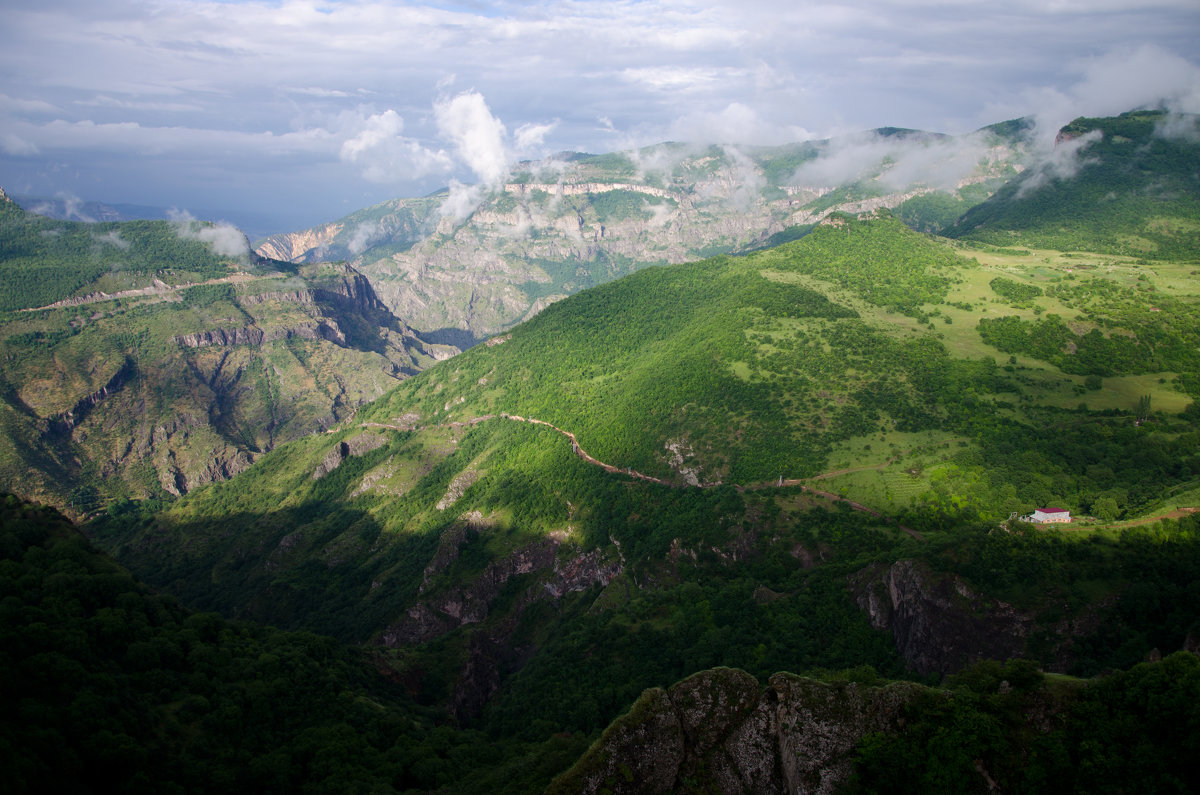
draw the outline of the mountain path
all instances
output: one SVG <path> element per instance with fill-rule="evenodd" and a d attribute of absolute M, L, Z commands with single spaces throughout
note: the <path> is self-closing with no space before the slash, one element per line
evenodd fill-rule
<path fill-rule="evenodd" d="M 601 461 L 585 451 L 579 443 L 574 433 L 560 428 L 546 421 L 503 412 L 498 415 L 484 415 L 467 420 L 447 423 L 448 427 L 466 427 L 497 418 L 548 427 L 569 439 L 574 453 L 582 460 L 611 474 L 621 474 L 641 480 L 673 488 L 680 488 L 680 484 L 642 473 L 632 468 L 623 468 Z M 831 492 L 814 489 L 806 482 L 843 473 L 842 470 L 805 479 L 783 479 L 747 485 L 733 485 L 739 492 L 764 490 L 772 488 L 799 487 L 806 493 L 835 502 L 844 503 L 854 510 L 862 512 L 885 521 L 892 521 L 879 511 Z M 371 422 L 363 422 L 360 426 L 385 428 L 404 432 L 422 430 L 424 426 L 413 425 L 405 426 Z M 908 527 L 895 523 L 897 528 L 919 541 L 926 541 L 922 534 Z M 726 484 L 720 482 L 702 482 L 696 488 L 712 488 Z M 882 468 L 894 460 L 890 459 L 882 464 L 857 469 L 867 469 Z"/>
<path fill-rule="evenodd" d="M 241 283 L 279 277 L 270 275 L 256 275 L 241 272 L 201 282 L 170 285 L 155 278 L 150 286 L 119 291 L 111 294 L 100 291 L 83 296 L 68 298 L 41 307 L 21 309 L 22 312 L 34 312 L 58 308 L 79 306 L 127 298 L 151 296 L 166 300 L 167 296 L 191 287 L 229 283 Z"/>

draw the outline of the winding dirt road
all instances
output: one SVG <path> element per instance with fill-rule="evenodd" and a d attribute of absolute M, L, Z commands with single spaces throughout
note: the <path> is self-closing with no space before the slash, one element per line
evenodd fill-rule
<path fill-rule="evenodd" d="M 584 450 L 579 443 L 575 434 L 542 420 L 505 413 L 497 415 L 485 415 L 464 421 L 448 423 L 449 427 L 465 427 L 496 418 L 548 427 L 569 439 L 575 454 L 582 460 L 612 474 L 621 474 L 637 479 L 673 488 L 684 488 L 680 484 L 645 474 L 631 468 L 621 468 L 599 460 Z M 740 491 L 754 491 L 785 487 L 800 487 L 804 492 L 835 502 L 846 504 L 852 509 L 892 523 L 899 529 L 917 540 L 925 541 L 924 536 L 911 528 L 895 523 L 883 514 L 869 507 L 830 492 L 817 490 L 807 485 L 807 481 L 822 479 L 855 470 L 838 470 L 805 479 L 784 479 L 742 486 L 734 485 Z M 363 427 L 379 427 L 402 431 L 422 430 L 422 426 L 413 425 L 405 427 L 378 423 L 363 423 Z M 724 484 L 717 482 L 699 484 L 698 488 L 713 488 Z M 858 469 L 869 469 L 882 468 L 892 461 L 882 464 Z"/>

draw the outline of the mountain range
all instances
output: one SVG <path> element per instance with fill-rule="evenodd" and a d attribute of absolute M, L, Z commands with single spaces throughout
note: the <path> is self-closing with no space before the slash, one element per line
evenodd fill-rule
<path fill-rule="evenodd" d="M 306 231 L 271 236 L 255 245 L 261 255 L 293 262 L 344 259 L 368 276 L 387 305 L 422 333 L 447 335 L 446 340 L 479 339 L 502 331 L 564 296 L 650 265 L 686 262 L 715 254 L 740 252 L 797 237 L 833 212 L 859 213 L 900 206 L 915 224 L 939 228 L 1017 173 L 1029 158 L 1028 128 L 1017 123 L 986 128 L 961 139 L 887 127 L 855 136 L 770 148 L 668 144 L 617 154 L 564 153 L 548 160 L 522 163 L 504 182 L 476 195 L 462 191 L 388 202 Z"/>
<path fill-rule="evenodd" d="M 39 218 L 1 206 L 6 274 L 44 274 L 34 285 L 6 277 L 3 353 L 6 488 L 86 516 L 85 539 L 53 510 L 5 498 L 6 672 L 21 709 L 3 736 L 20 780 L 213 787 L 244 770 L 259 790 L 358 787 L 390 791 L 717 792 L 1185 790 L 1200 785 L 1188 761 L 1200 738 L 1200 408 L 1200 144 L 1195 119 L 1142 111 L 1065 126 L 1052 154 L 1039 153 L 1024 121 L 996 125 L 964 140 L 888 128 L 861 137 L 758 150 L 667 144 L 621 155 L 568 155 L 525 165 L 505 184 L 386 203 L 316 229 L 248 244 L 221 226 L 159 222 L 90 225 Z M 1071 511 L 1067 528 L 1029 525 L 1018 518 L 1051 505 Z M 53 748 L 75 755 L 53 771 Z"/>

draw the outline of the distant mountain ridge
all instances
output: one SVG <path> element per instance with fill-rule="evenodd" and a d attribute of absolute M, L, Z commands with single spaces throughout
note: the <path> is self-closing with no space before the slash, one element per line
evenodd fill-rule
<path fill-rule="evenodd" d="M 296 262 L 345 259 L 368 276 L 389 307 L 421 331 L 457 330 L 481 339 L 530 317 L 556 299 L 648 265 L 684 262 L 716 254 L 748 250 L 798 236 L 833 212 L 861 213 L 900 206 L 923 195 L 939 195 L 956 207 L 968 207 L 1022 168 L 1027 143 L 1011 130 L 987 130 L 959 139 L 918 131 L 884 128 L 857 137 L 773 147 L 691 146 L 669 143 L 628 153 L 589 155 L 578 153 L 520 165 L 504 184 L 484 193 L 464 218 L 449 214 L 448 195 L 392 200 L 314 229 L 269 237 L 256 245 L 260 254 Z M 902 165 L 914 158 L 957 175 L 928 182 Z M 915 204 L 909 214 L 922 219 L 926 208 Z M 849 170 L 844 162 L 854 156 L 862 160 Z"/>
<path fill-rule="evenodd" d="M 49 197 L 20 194 L 12 194 L 10 198 L 26 211 L 57 220 L 79 221 L 89 223 L 141 220 L 174 220 L 181 216 L 192 216 L 213 220 L 220 220 L 235 224 L 254 239 L 281 227 L 281 222 L 268 213 L 248 211 L 195 208 L 165 207 L 126 203 L 95 201 L 61 196 Z"/>

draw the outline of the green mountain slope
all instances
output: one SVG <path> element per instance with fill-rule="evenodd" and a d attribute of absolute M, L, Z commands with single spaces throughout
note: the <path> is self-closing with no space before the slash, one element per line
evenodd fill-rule
<path fill-rule="evenodd" d="M 979 321 L 999 315 L 1030 324 L 1065 311 L 1081 274 L 1129 292 L 1126 305 L 1093 305 L 1100 338 L 1117 333 L 1100 322 L 1173 290 L 1179 300 L 1145 316 L 1186 322 L 1198 296 L 1182 266 L 1010 252 L 950 246 L 887 217 L 860 220 L 835 215 L 800 241 L 749 255 L 644 270 L 561 301 L 527 322 L 407 381 L 329 433 L 283 445 L 232 480 L 193 492 L 161 513 L 127 505 L 91 525 L 96 540 L 141 576 L 198 607 L 400 650 L 399 673 L 459 723 L 536 742 L 562 731 L 594 733 L 650 686 L 665 686 L 703 668 L 732 665 L 763 679 L 775 672 L 869 665 L 886 675 L 936 676 L 985 658 L 1030 657 L 1049 670 L 1089 675 L 1194 643 L 1200 619 L 1187 595 L 1199 558 L 1191 515 L 1122 532 L 1098 523 L 1072 535 L 999 525 L 1009 514 L 1047 505 L 1129 519 L 1195 484 L 1200 472 L 1200 430 L 1188 375 L 1126 367 L 1093 383 L 1033 351 L 1007 354 L 987 341 Z"/>
<path fill-rule="evenodd" d="M 1002 245 L 1020 245 L 1194 261 L 1200 246 L 1200 152 L 1196 116 L 1169 116 L 1164 112 L 1139 111 L 1105 119 L 1078 118 L 1060 131 L 1055 153 L 1046 164 L 1030 169 L 998 191 L 992 198 L 968 210 L 947 234 Z"/>
<path fill-rule="evenodd" d="M 337 422 L 351 407 L 377 397 L 398 380 L 455 351 L 424 343 L 383 307 L 362 275 L 342 265 L 292 267 L 248 254 L 218 253 L 228 241 L 212 236 L 235 231 L 197 224 L 182 227 L 158 221 L 92 225 L 32 217 L 4 199 L 0 204 L 3 282 L 0 345 L 0 481 L 8 489 L 85 514 L 117 498 L 167 496 L 237 473 L 263 451 Z"/>
<path fill-rule="evenodd" d="M 915 432 L 943 422 L 949 407 L 937 393 L 955 378 L 988 379 L 987 365 L 968 365 L 960 373 L 929 336 L 914 332 L 894 335 L 860 316 L 850 303 L 918 317 L 925 302 L 940 302 L 963 262 L 949 250 L 907 231 L 897 222 L 866 223 L 842 220 L 824 226 L 798 243 L 739 259 L 717 259 L 679 267 L 646 269 L 616 284 L 589 290 L 572 303 L 555 306 L 481 353 L 458 359 L 441 375 L 422 381 L 423 387 L 395 393 L 362 416 L 376 422 L 414 411 L 426 422 L 453 420 L 503 412 L 536 418 L 574 432 L 585 449 L 600 459 L 680 482 L 731 482 L 741 484 L 816 474 L 834 441 L 884 428 Z"/>

